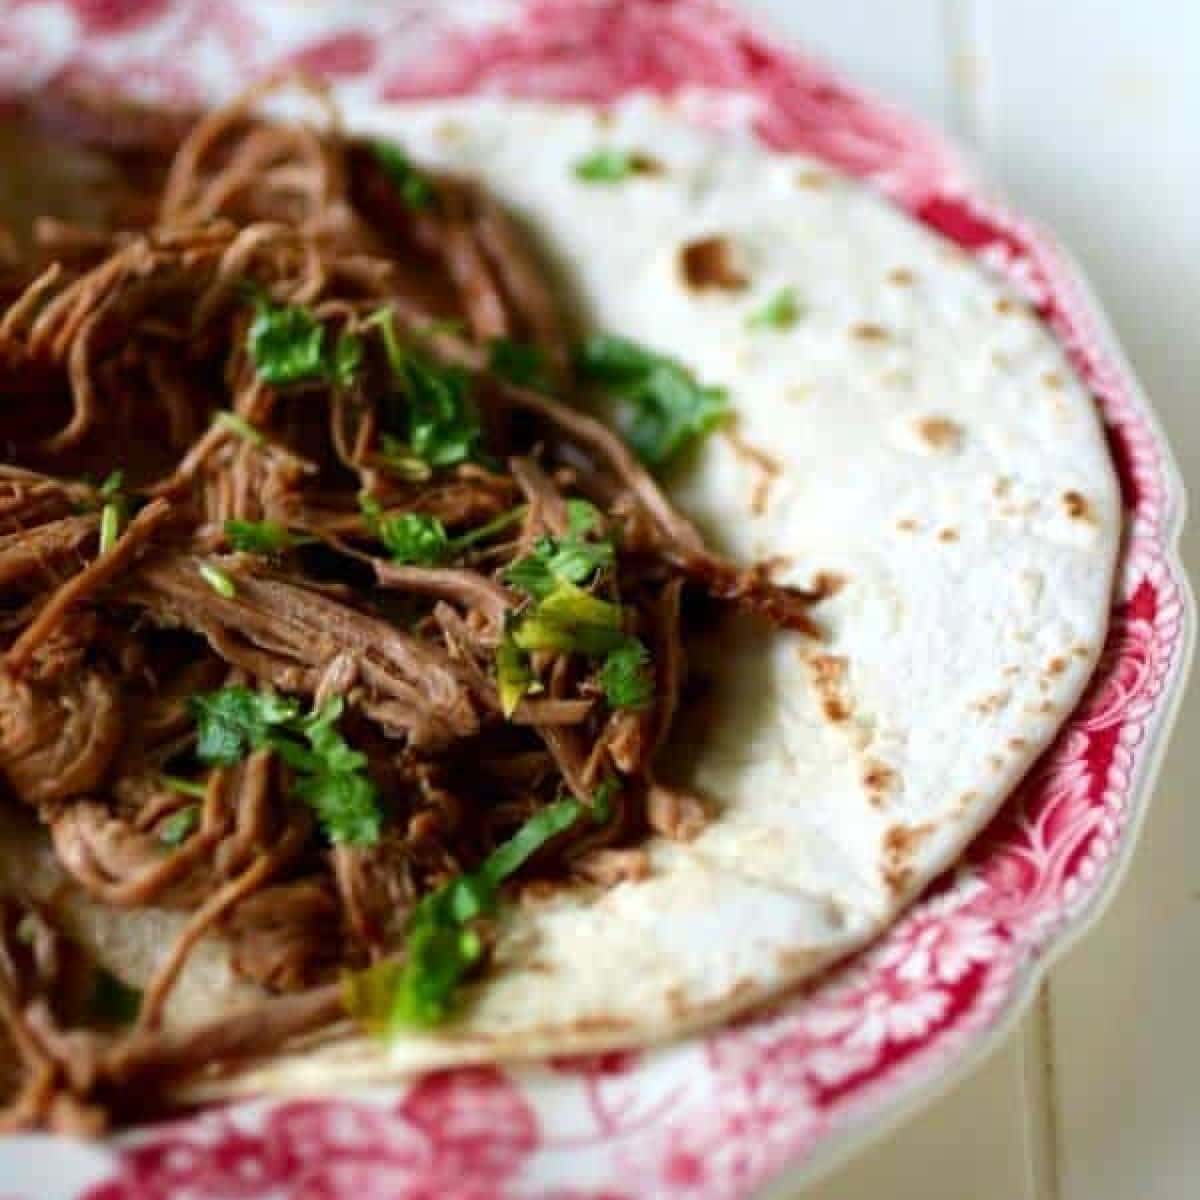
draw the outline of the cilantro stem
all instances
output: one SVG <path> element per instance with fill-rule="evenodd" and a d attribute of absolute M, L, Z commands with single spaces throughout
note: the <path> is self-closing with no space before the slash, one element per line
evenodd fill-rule
<path fill-rule="evenodd" d="M 214 564 L 208 563 L 201 563 L 198 568 L 199 573 L 206 583 L 218 594 L 226 599 L 230 599 L 236 596 L 236 586 L 232 578 L 225 572 Z"/>
<path fill-rule="evenodd" d="M 165 773 L 160 775 L 162 782 L 172 790 L 178 793 L 200 799 L 204 798 L 207 792 L 207 783 L 191 780 Z"/>
<path fill-rule="evenodd" d="M 264 446 L 268 443 L 266 436 L 238 414 L 228 411 L 222 411 L 215 418 L 216 422 L 227 429 L 257 446 Z"/>
<path fill-rule="evenodd" d="M 120 535 L 121 515 L 120 504 L 115 501 L 104 504 L 101 516 L 99 540 L 99 553 L 103 555 L 111 551 L 116 544 Z"/>
<path fill-rule="evenodd" d="M 455 552 L 468 548 L 521 521 L 527 512 L 527 505 L 521 504 L 484 524 L 452 539 L 449 544 Z"/>

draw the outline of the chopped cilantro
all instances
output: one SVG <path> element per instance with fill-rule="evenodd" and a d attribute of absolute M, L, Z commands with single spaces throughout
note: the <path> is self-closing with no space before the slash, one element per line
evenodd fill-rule
<path fill-rule="evenodd" d="M 385 962 L 346 979 L 346 1004 L 349 1011 L 375 1030 L 391 1034 L 412 1026 L 427 1027 L 439 1024 L 451 1014 L 458 988 L 483 957 L 482 939 L 467 923 L 497 910 L 500 886 L 548 842 L 573 825 L 583 811 L 577 801 L 564 798 L 538 811 L 507 841 L 493 851 L 476 872 L 458 877 L 423 898 L 414 911 L 407 937 L 403 962 Z"/>
<path fill-rule="evenodd" d="M 352 382 L 362 364 L 363 348 L 361 337 L 348 331 L 341 332 L 331 350 L 327 345 L 325 328 L 312 312 L 303 306 L 278 304 L 253 287 L 250 291 L 255 313 L 247 333 L 247 348 L 260 378 L 273 385 L 281 386 L 304 382 L 322 381 L 344 387 Z M 223 422 L 244 435 L 250 427 L 242 421 L 243 428 L 237 428 L 227 417 Z"/>
<path fill-rule="evenodd" d="M 283 526 L 271 520 L 253 521 L 229 518 L 224 524 L 224 534 L 232 548 L 238 551 L 268 555 L 277 553 L 296 544 L 298 540 Z"/>
<path fill-rule="evenodd" d="M 722 423 L 727 413 L 727 396 L 724 389 L 701 385 L 682 364 L 621 337 L 595 334 L 578 348 L 576 359 L 581 378 L 605 389 L 623 408 L 625 435 L 642 460 L 652 467 L 663 467 Z"/>
<path fill-rule="evenodd" d="M 436 197 L 436 191 L 430 179 L 416 168 L 403 150 L 394 144 L 383 140 L 374 140 L 371 145 L 374 156 L 408 208 L 416 210 L 429 209 Z"/>
<path fill-rule="evenodd" d="M 173 791 L 183 795 L 187 795 L 201 799 L 205 797 L 207 790 L 207 783 L 203 781 L 193 780 L 165 773 L 160 775 L 162 782 Z"/>
<path fill-rule="evenodd" d="M 137 1018 L 141 1004 L 141 992 L 123 982 L 103 967 L 96 967 L 88 1007 L 89 1016 L 98 1024 L 112 1027 L 132 1024 Z"/>
<path fill-rule="evenodd" d="M 206 763 L 227 766 L 236 764 L 249 754 L 251 750 L 267 744 L 272 730 L 287 725 L 299 716 L 299 706 L 295 700 L 238 686 L 231 686 L 214 692 L 193 696 L 189 702 L 189 709 L 198 729 L 197 757 Z"/>
<path fill-rule="evenodd" d="M 576 162 L 573 169 L 577 178 L 590 183 L 610 183 L 622 181 L 638 173 L 641 157 L 635 152 L 614 148 L 604 148 L 595 151 Z"/>
<path fill-rule="evenodd" d="M 619 647 L 626 638 L 622 630 L 622 611 L 619 606 L 598 598 L 569 582 L 558 580 L 551 591 L 515 624 L 512 633 L 515 644 L 525 651 L 550 650 L 580 653 L 591 656 L 604 655 Z"/>
<path fill-rule="evenodd" d="M 496 664 L 498 692 L 503 715 L 507 718 L 511 717 L 521 700 L 533 687 L 535 678 L 526 655 L 517 645 L 510 632 L 506 631 L 496 651 Z"/>
<path fill-rule="evenodd" d="M 650 703 L 654 695 L 653 677 L 648 669 L 650 660 L 649 652 L 643 643 L 635 638 L 630 637 L 606 656 L 599 673 L 599 682 L 609 706 L 615 709 L 640 709 Z"/>
<path fill-rule="evenodd" d="M 372 534 L 382 543 L 397 564 L 436 565 L 448 556 L 451 544 L 443 523 L 436 517 L 409 511 L 395 516 L 384 516 L 378 501 L 365 492 L 360 497 L 360 506 L 365 520 Z"/>
<path fill-rule="evenodd" d="M 384 464 L 394 475 L 409 481 L 423 481 L 431 477 L 432 471 L 430 465 L 414 454 L 407 444 L 391 435 L 385 434 L 382 439 L 383 448 L 379 455 Z"/>
<path fill-rule="evenodd" d="M 236 413 L 229 411 L 221 411 L 215 418 L 216 422 L 239 436 L 255 445 L 260 446 L 266 445 L 267 440 L 264 434 Z"/>
<path fill-rule="evenodd" d="M 119 500 L 112 500 L 104 505 L 101 514 L 99 541 L 99 552 L 102 556 L 112 550 L 119 538 L 122 519 L 122 505 Z"/>
<path fill-rule="evenodd" d="M 601 782 L 592 794 L 591 818 L 595 824 L 605 824 L 612 818 L 612 801 L 621 790 L 621 782 L 614 776 L 610 776 Z"/>
<path fill-rule="evenodd" d="M 499 338 L 492 341 L 489 348 L 489 370 L 514 384 L 543 391 L 549 390 L 551 382 L 542 350 L 537 345 L 504 338 Z"/>
<path fill-rule="evenodd" d="M 789 328 L 794 325 L 801 315 L 801 308 L 794 288 L 788 287 L 777 292 L 765 305 L 750 316 L 746 322 L 750 329 L 774 329 L 781 330 Z"/>
<path fill-rule="evenodd" d="M 544 536 L 538 539 L 531 553 L 513 562 L 505 571 L 506 582 L 538 600 L 547 596 L 559 581 L 575 584 L 582 584 L 613 564 L 616 555 L 613 543 L 607 539 L 587 540 L 585 535 L 597 528 L 602 519 L 596 507 L 583 499 L 567 500 L 569 530 L 563 537 Z"/>
<path fill-rule="evenodd" d="M 199 806 L 192 804 L 178 809 L 159 823 L 157 831 L 158 840 L 166 846 L 174 848 L 183 844 L 197 827 L 199 822 Z"/>
<path fill-rule="evenodd" d="M 247 333 L 247 347 L 259 375 L 266 382 L 275 385 L 285 385 L 325 377 L 324 328 L 310 311 L 300 306 L 275 304 L 260 294 L 254 298 L 255 315 Z"/>
<path fill-rule="evenodd" d="M 198 728 L 196 756 L 206 763 L 225 766 L 237 763 L 253 750 L 266 747 L 275 751 L 294 772 L 293 792 L 314 808 L 330 841 L 372 845 L 379 838 L 381 822 L 377 789 L 365 771 L 367 757 L 351 747 L 335 726 L 343 711 L 342 699 L 335 697 L 303 717 L 296 701 L 234 685 L 212 693 L 192 697 L 189 706 Z"/>
<path fill-rule="evenodd" d="M 116 498 L 124 486 L 124 471 L 120 469 L 115 469 L 108 474 L 98 487 L 99 495 L 107 499 Z"/>
<path fill-rule="evenodd" d="M 236 595 L 236 586 L 232 578 L 222 569 L 211 563 L 201 563 L 198 567 L 199 574 L 214 592 L 227 599 L 233 599 Z"/>
<path fill-rule="evenodd" d="M 399 416 L 399 424 L 405 426 L 400 437 L 394 429 L 390 435 L 403 445 L 405 453 L 430 467 L 452 466 L 470 459 L 477 453 L 482 435 L 479 417 L 470 396 L 472 380 L 470 373 L 460 367 L 441 364 L 425 353 L 402 346 L 396 334 L 391 311 L 386 308 L 378 310 L 367 323 L 380 329 L 386 357 L 398 388 L 403 411 Z"/>

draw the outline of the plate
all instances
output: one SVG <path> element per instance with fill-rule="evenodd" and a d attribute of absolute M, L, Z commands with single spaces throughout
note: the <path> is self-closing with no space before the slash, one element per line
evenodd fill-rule
<path fill-rule="evenodd" d="M 1182 484 L 1159 427 L 1081 274 L 1050 237 L 997 202 L 956 151 L 919 125 L 763 35 L 743 17 L 709 0 L 419 0 L 349 5 L 320 0 L 242 4 L 227 0 L 11 0 L 0 15 L 0 93 L 83 84 L 177 104 L 220 98 L 281 63 L 297 65 L 330 78 L 350 105 L 485 91 L 603 103 L 639 88 L 674 97 L 691 118 L 781 149 L 806 151 L 863 180 L 1017 286 L 1059 339 L 1102 410 L 1126 507 L 1126 536 L 1104 657 L 1079 709 L 960 867 L 939 881 L 878 943 L 785 1003 L 721 1031 L 656 1051 L 570 1059 L 514 1071 L 475 1069 L 436 1073 L 396 1089 L 220 1107 L 97 1147 L 22 1138 L 0 1143 L 4 1200 L 110 1200 L 300 1196 L 314 1200 L 437 1197 L 547 1200 L 748 1196 L 786 1170 L 794 1185 L 818 1173 L 933 1096 L 994 1048 L 1023 1012 L 1050 961 L 1101 911 L 1132 852 L 1189 660 L 1195 616 L 1176 547 L 1183 506 Z"/>

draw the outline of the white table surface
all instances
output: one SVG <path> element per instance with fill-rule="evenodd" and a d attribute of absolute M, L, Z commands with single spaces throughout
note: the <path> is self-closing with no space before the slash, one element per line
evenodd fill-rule
<path fill-rule="evenodd" d="M 786 34 L 863 83 L 961 138 L 1019 207 L 1050 225 L 1082 261 L 1167 429 L 1185 476 L 1200 471 L 1200 4 L 1195 0 L 743 0 Z M 1200 796 L 1200 689 L 1192 686 L 1132 868 L 1108 914 L 1052 970 L 1038 1002 L 1018 1032 L 974 1075 L 882 1142 L 801 1194 L 808 1200 L 1195 1200 L 1200 1194 Z M 1200 520 L 1193 518 L 1183 549 L 1194 580 L 1200 567 Z"/>

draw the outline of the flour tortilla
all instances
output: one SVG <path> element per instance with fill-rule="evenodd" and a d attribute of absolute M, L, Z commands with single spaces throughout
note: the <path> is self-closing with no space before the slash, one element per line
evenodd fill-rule
<path fill-rule="evenodd" d="M 714 821 L 691 845 L 652 841 L 650 879 L 609 889 L 582 888 L 506 912 L 494 966 L 446 1028 L 385 1043 L 348 1035 L 273 1061 L 219 1088 L 296 1089 L 375 1079 L 403 1070 L 647 1043 L 710 1024 L 781 992 L 878 935 L 933 876 L 951 864 L 1015 785 L 1075 704 L 1102 647 L 1120 531 L 1119 494 L 1092 399 L 1026 305 L 957 250 L 820 164 L 697 132 L 662 102 L 637 98 L 607 112 L 493 99 L 350 111 L 350 126 L 401 140 L 416 159 L 477 175 L 530 226 L 586 326 L 635 338 L 686 361 L 703 381 L 727 386 L 738 418 L 733 436 L 715 435 L 671 490 L 719 550 L 743 560 L 779 557 L 781 582 L 835 585 L 816 613 L 829 636 L 822 645 L 785 633 L 735 632 L 700 656 L 716 680 L 714 709 L 672 747 L 673 768 L 714 801 Z M 174 913 L 109 911 L 75 896 L 65 902 L 77 934 L 130 982 L 144 982 L 181 920 Z M 233 978 L 220 943 L 207 942 L 189 963 L 168 1014 L 176 1025 L 227 1010 L 253 991 Z M 740 291 L 689 288 L 679 270 L 682 246 L 720 236 L 747 285 Z M 581 182 L 572 166 L 603 146 L 639 151 L 657 168 L 618 183 Z M 799 316 L 792 328 L 751 328 L 748 319 L 783 289 L 793 289 Z M 7 868 L 29 878 L 34 851 L 10 854 Z M 55 869 L 44 854 L 34 876 L 48 889 Z"/>

